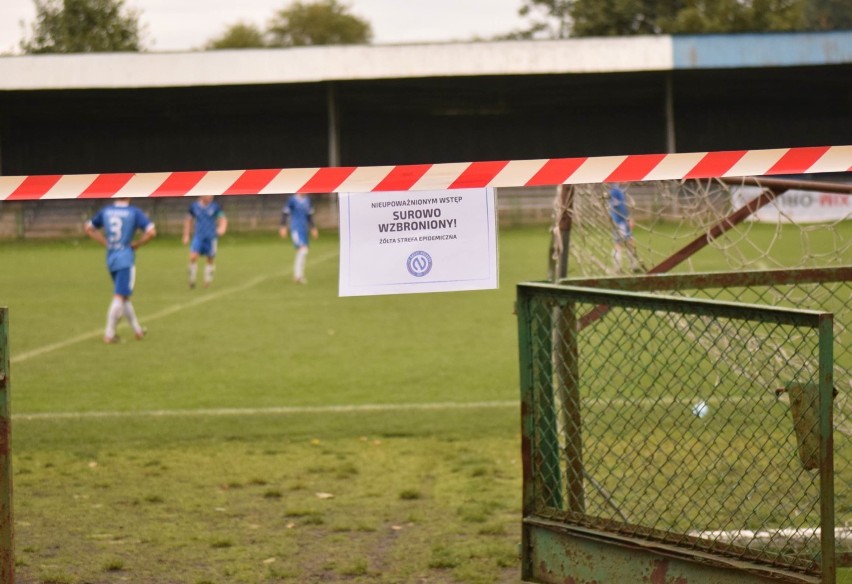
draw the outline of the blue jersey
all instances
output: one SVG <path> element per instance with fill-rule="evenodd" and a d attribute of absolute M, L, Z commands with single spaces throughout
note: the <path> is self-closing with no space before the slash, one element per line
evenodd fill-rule
<path fill-rule="evenodd" d="M 291 195 L 283 208 L 282 225 L 286 226 L 289 219 L 289 226 L 295 246 L 308 245 L 308 234 L 309 230 L 313 225 L 313 208 L 309 197 L 302 195 Z"/>
<path fill-rule="evenodd" d="M 216 202 L 212 202 L 208 205 L 204 206 L 199 201 L 195 201 L 190 206 L 188 212 L 195 221 L 194 240 L 212 240 L 217 238 L 217 224 L 219 219 L 224 216 L 224 212 Z"/>
<path fill-rule="evenodd" d="M 103 228 L 107 241 L 107 266 L 111 272 L 132 267 L 135 261 L 135 252 L 131 246 L 136 230 L 146 231 L 152 223 L 148 217 L 138 208 L 130 205 L 115 204 L 102 208 L 90 221 L 91 225 L 98 229 Z"/>
<path fill-rule="evenodd" d="M 626 196 L 623 190 L 616 186 L 611 188 L 609 195 L 610 197 L 610 214 L 613 222 L 618 226 L 624 225 L 629 226 L 629 210 L 627 205 Z"/>

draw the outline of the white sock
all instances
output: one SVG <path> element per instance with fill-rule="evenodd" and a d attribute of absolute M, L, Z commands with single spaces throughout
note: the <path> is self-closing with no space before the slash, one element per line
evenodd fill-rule
<path fill-rule="evenodd" d="M 105 338 L 110 339 L 116 335 L 116 328 L 121 317 L 124 311 L 124 303 L 121 298 L 113 297 L 113 298 L 108 310 L 105 334 Z"/>
<path fill-rule="evenodd" d="M 297 251 L 294 266 L 294 277 L 298 280 L 304 279 L 304 275 L 307 253 L 308 255 L 308 247 L 300 247 Z"/>
<path fill-rule="evenodd" d="M 632 271 L 636 271 L 640 269 L 640 266 L 638 261 L 638 257 L 635 250 L 629 248 L 628 255 Z"/>
<path fill-rule="evenodd" d="M 189 275 L 189 283 L 193 285 L 195 284 L 197 276 L 197 263 L 190 263 L 188 271 Z"/>
<path fill-rule="evenodd" d="M 622 260 L 621 251 L 620 247 L 613 250 L 612 255 L 614 268 L 616 272 L 621 271 L 621 266 Z"/>
<path fill-rule="evenodd" d="M 213 275 L 215 271 L 215 265 L 211 264 L 207 264 L 205 267 L 204 276 L 204 282 L 207 284 L 211 283 L 213 279 Z"/>
<path fill-rule="evenodd" d="M 135 333 L 142 334 L 143 330 L 136 316 L 135 311 L 129 299 L 124 304 L 124 314 L 127 318 L 131 325 Z"/>

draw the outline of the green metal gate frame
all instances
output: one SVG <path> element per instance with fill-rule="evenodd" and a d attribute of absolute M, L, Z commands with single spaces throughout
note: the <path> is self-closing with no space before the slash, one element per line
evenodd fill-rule
<path fill-rule="evenodd" d="M 522 577 L 534 582 L 709 581 L 725 583 L 783 581 L 835 584 L 833 460 L 832 421 L 833 317 L 831 313 L 639 293 L 536 283 L 519 284 L 517 298 L 521 384 L 523 479 Z M 584 521 L 582 446 L 579 371 L 578 333 L 589 314 L 578 314 L 577 303 L 596 305 L 593 321 L 617 306 L 637 310 L 762 322 L 812 329 L 818 333 L 819 459 L 820 552 L 818 573 L 803 573 L 768 565 L 755 554 L 732 557 L 685 534 L 673 539 L 651 528 L 632 529 L 633 536 L 619 533 L 617 520 Z M 566 427 L 574 429 L 564 438 L 565 476 L 556 475 L 564 485 L 546 485 L 542 481 L 552 481 L 554 474 L 543 476 L 534 472 L 543 466 L 558 468 L 562 453 L 553 422 L 537 427 L 536 418 L 555 421 L 561 413 Z M 557 332 L 562 340 L 562 358 L 546 367 L 533 365 L 534 344 L 554 351 L 552 339 Z M 544 302 L 552 315 L 560 314 L 556 332 L 550 327 L 534 326 L 533 305 Z M 550 387 L 536 403 L 535 387 Z M 677 276 L 691 279 L 693 285 L 707 275 Z M 556 412 L 557 401 L 563 405 L 563 412 Z M 677 544 L 689 540 L 690 548 Z M 555 388 L 554 378 L 562 380 Z"/>
<path fill-rule="evenodd" d="M 0 306 L 0 584 L 12 584 L 14 580 L 14 560 L 12 508 L 12 469 L 11 446 L 11 416 L 10 397 L 11 387 L 9 333 L 9 308 Z"/>

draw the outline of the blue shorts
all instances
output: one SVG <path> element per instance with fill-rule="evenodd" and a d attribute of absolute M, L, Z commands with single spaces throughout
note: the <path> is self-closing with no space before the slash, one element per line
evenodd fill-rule
<path fill-rule="evenodd" d="M 135 281 L 135 266 L 130 267 L 109 272 L 114 282 L 114 293 L 121 296 L 128 297 L 132 295 Z"/>
<path fill-rule="evenodd" d="M 309 246 L 308 229 L 291 229 L 291 239 L 295 248 L 307 247 Z"/>
<path fill-rule="evenodd" d="M 623 243 L 629 241 L 632 237 L 632 230 L 628 223 L 615 222 L 613 230 L 613 241 L 616 243 Z"/>
<path fill-rule="evenodd" d="M 190 247 L 190 251 L 193 253 L 211 258 L 215 258 L 217 251 L 217 239 L 201 239 L 193 238 Z"/>

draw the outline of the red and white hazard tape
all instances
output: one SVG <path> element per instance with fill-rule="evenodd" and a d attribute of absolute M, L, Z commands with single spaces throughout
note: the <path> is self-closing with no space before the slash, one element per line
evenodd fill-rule
<path fill-rule="evenodd" d="M 122 197 L 165 197 L 294 193 L 409 191 L 488 187 L 511 187 L 727 177 L 846 172 L 852 171 L 852 146 L 833 146 L 778 149 L 549 159 L 389 166 L 276 169 L 68 175 L 0 176 L 0 200 L 76 199 Z"/>

